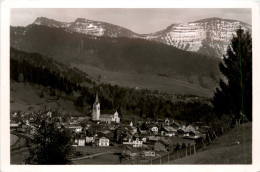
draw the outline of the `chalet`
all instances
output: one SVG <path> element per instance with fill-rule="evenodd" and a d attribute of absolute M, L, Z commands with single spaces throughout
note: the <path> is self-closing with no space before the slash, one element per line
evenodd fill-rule
<path fill-rule="evenodd" d="M 202 137 L 202 136 L 199 131 L 190 131 L 186 133 L 185 132 L 184 137 L 192 139 L 196 139 L 200 137 Z"/>
<path fill-rule="evenodd" d="M 109 145 L 109 139 L 105 137 L 103 137 L 99 139 L 99 144 L 98 145 L 102 147 L 110 146 Z"/>
<path fill-rule="evenodd" d="M 82 137 L 80 136 L 75 138 L 75 142 L 77 145 L 78 146 L 85 146 L 85 137 Z"/>
<path fill-rule="evenodd" d="M 31 135 L 35 135 L 37 132 L 37 128 L 35 126 L 31 126 L 30 133 Z"/>
<path fill-rule="evenodd" d="M 95 141 L 95 140 L 92 134 L 88 134 L 88 136 L 86 136 L 86 143 L 94 143 Z"/>
<path fill-rule="evenodd" d="M 11 123 L 10 125 L 10 129 L 17 129 L 19 127 L 19 123 Z"/>
<path fill-rule="evenodd" d="M 132 137 L 131 138 L 128 134 L 128 136 L 124 138 L 123 146 L 124 145 L 133 145 L 134 143 Z M 127 141 L 125 141 L 126 139 Z M 130 138 L 129 139 L 129 137 L 130 137 Z M 128 139 L 129 140 L 127 140 L 127 139 Z"/>
<path fill-rule="evenodd" d="M 156 155 L 155 152 L 156 151 L 152 151 L 150 150 L 148 151 L 143 151 L 144 156 L 148 157 L 152 157 Z"/>
<path fill-rule="evenodd" d="M 164 124 L 167 126 L 171 125 L 170 124 L 170 120 L 167 118 L 166 117 Z"/>
<path fill-rule="evenodd" d="M 169 136 L 170 137 L 175 136 L 177 134 L 177 130 L 172 127 L 166 126 L 164 126 L 163 129 L 164 132 L 165 130 L 165 136 Z"/>
<path fill-rule="evenodd" d="M 134 141 L 133 139 L 133 147 L 142 147 L 143 145 L 143 141 L 138 138 L 137 137 Z"/>
<path fill-rule="evenodd" d="M 193 126 L 189 125 L 185 128 L 186 130 L 186 132 L 191 132 L 191 131 L 195 132 L 195 128 Z"/>
<path fill-rule="evenodd" d="M 158 127 L 157 126 L 153 126 L 151 129 L 152 133 L 154 134 L 158 134 Z"/>
<path fill-rule="evenodd" d="M 66 127 L 68 128 L 68 129 L 75 132 L 76 133 L 81 133 L 83 128 L 81 126 L 77 125 L 71 125 Z"/>

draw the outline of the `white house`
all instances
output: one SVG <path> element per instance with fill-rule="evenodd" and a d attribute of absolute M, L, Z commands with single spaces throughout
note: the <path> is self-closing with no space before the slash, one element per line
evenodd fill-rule
<path fill-rule="evenodd" d="M 148 150 L 150 151 L 146 151 L 142 152 L 145 154 L 143 155 L 147 157 L 154 156 L 155 156 L 155 151 L 152 151 Z"/>
<path fill-rule="evenodd" d="M 75 139 L 75 144 L 76 142 L 77 146 L 85 146 L 85 138 L 84 137 L 80 137 Z"/>
<path fill-rule="evenodd" d="M 151 128 L 151 130 L 153 133 L 154 134 L 158 134 L 158 127 L 155 126 Z"/>
<path fill-rule="evenodd" d="M 169 137 L 174 136 L 177 134 L 177 130 L 172 127 L 166 126 L 164 127 L 165 135 L 167 136 L 171 136 Z"/>
<path fill-rule="evenodd" d="M 169 126 L 170 122 L 170 121 L 167 117 L 165 120 L 165 125 Z"/>
<path fill-rule="evenodd" d="M 135 138 L 137 139 L 133 141 L 133 147 L 142 147 L 143 143 L 143 141 L 138 138 Z"/>
<path fill-rule="evenodd" d="M 95 142 L 94 137 L 90 136 L 86 136 L 86 143 L 90 143 L 93 142 L 91 143 Z"/>
<path fill-rule="evenodd" d="M 105 146 L 109 146 L 109 139 L 105 137 L 103 137 L 99 139 L 99 146 L 103 146 L 101 147 Z"/>
<path fill-rule="evenodd" d="M 120 120 L 118 112 L 116 111 L 112 117 L 111 121 L 116 123 L 120 123 Z"/>

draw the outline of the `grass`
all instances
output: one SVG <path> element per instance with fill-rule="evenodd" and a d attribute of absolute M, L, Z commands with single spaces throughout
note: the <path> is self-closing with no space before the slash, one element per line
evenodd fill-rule
<path fill-rule="evenodd" d="M 195 82 L 198 79 L 194 78 L 190 78 L 191 81 L 187 83 L 186 78 L 182 78 L 176 79 L 169 77 L 156 75 L 142 74 L 127 73 L 111 71 L 103 70 L 89 65 L 81 64 L 71 64 L 72 67 L 75 67 L 87 73 L 91 78 L 97 82 L 99 77 L 100 81 L 98 82 L 106 83 L 117 84 L 121 86 L 125 86 L 135 88 L 144 89 L 157 90 L 171 94 L 189 94 L 202 96 L 207 97 L 211 97 L 214 90 L 204 88 L 198 85 L 200 84 Z M 205 82 L 210 85 L 209 88 L 212 88 L 212 83 L 209 81 Z"/>
<path fill-rule="evenodd" d="M 244 158 L 246 155 L 247 164 L 252 164 L 252 123 L 246 123 L 245 126 L 245 144 L 244 146 L 243 144 L 243 127 L 242 125 L 238 125 L 230 131 L 222 136 L 218 138 L 204 150 L 199 152 L 195 155 L 190 156 L 169 162 L 168 164 L 244 164 Z M 245 145 L 246 152 L 245 156 L 244 154 L 244 147 Z M 239 143 L 241 144 L 236 144 L 237 141 L 241 142 Z"/>
<path fill-rule="evenodd" d="M 15 135 L 11 134 L 11 138 L 10 142 L 11 146 L 13 145 L 18 141 L 19 137 Z"/>
<path fill-rule="evenodd" d="M 10 88 L 11 86 L 10 93 L 10 100 L 11 98 L 10 104 L 10 108 L 11 112 L 19 111 L 26 112 L 34 112 L 40 109 L 46 105 L 48 109 L 49 108 L 58 108 L 59 106 L 66 112 L 72 114 L 76 111 L 72 100 L 65 99 L 61 98 L 59 98 L 59 100 L 54 101 L 52 100 L 56 97 L 51 97 L 46 89 L 48 88 L 35 84 L 24 83 L 20 83 L 13 81 L 11 81 Z M 42 90 L 44 90 L 44 97 L 40 99 L 40 95 L 42 91 Z"/>

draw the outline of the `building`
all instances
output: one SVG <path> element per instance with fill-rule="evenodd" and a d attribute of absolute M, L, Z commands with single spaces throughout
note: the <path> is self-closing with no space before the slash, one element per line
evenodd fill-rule
<path fill-rule="evenodd" d="M 165 132 L 165 135 L 171 137 L 176 135 L 177 134 L 177 130 L 172 127 L 166 126 L 163 127 L 163 128 Z"/>
<path fill-rule="evenodd" d="M 75 144 L 78 146 L 85 146 L 85 137 L 76 137 L 75 140 Z"/>
<path fill-rule="evenodd" d="M 86 136 L 86 143 L 94 143 L 95 141 L 93 136 Z"/>
<path fill-rule="evenodd" d="M 144 156 L 148 157 L 155 156 L 155 151 L 154 151 L 148 150 L 150 151 L 145 151 L 143 152 Z"/>
<path fill-rule="evenodd" d="M 155 126 L 151 128 L 152 133 L 154 134 L 158 134 L 158 127 Z"/>
<path fill-rule="evenodd" d="M 143 141 L 138 138 L 137 137 L 134 141 L 133 139 L 133 147 L 142 147 L 143 143 Z"/>
<path fill-rule="evenodd" d="M 71 125 L 66 127 L 68 128 L 68 129 L 75 132 L 76 133 L 81 133 L 83 128 L 81 126 L 77 125 Z"/>
<path fill-rule="evenodd" d="M 94 104 L 93 105 L 92 116 L 92 120 L 95 121 L 99 121 L 104 122 L 110 124 L 112 122 L 116 123 L 120 123 L 120 120 L 119 115 L 117 111 L 113 114 L 105 114 L 101 115 L 100 108 L 100 103 L 98 98 L 98 94 L 96 94 L 96 99 Z"/>
<path fill-rule="evenodd" d="M 98 121 L 100 118 L 100 105 L 98 97 L 98 94 L 96 94 L 96 99 L 94 104 L 93 104 L 92 119 L 94 121 Z"/>
<path fill-rule="evenodd" d="M 101 115 L 99 120 L 102 122 L 104 122 L 110 124 L 112 122 L 116 123 L 120 123 L 120 120 L 118 112 L 117 111 L 113 114 L 103 114 Z"/>
<path fill-rule="evenodd" d="M 99 146 L 106 147 L 104 146 L 109 146 L 109 139 L 105 137 L 103 137 L 99 139 Z"/>

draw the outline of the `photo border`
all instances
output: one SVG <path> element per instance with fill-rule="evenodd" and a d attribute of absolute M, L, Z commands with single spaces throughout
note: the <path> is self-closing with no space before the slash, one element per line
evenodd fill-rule
<path fill-rule="evenodd" d="M 224 0 L 217 1 L 193 0 L 184 0 L 180 1 L 176 0 L 162 0 L 158 1 L 154 0 L 111 0 L 64 1 L 57 0 L 53 1 L 49 0 L 45 1 L 11 0 L 9 1 L 2 1 L 1 6 L 1 55 L 1 86 L 0 90 L 1 100 L 0 108 L 1 112 L 0 124 L 1 128 L 0 133 L 1 138 L 0 149 L 0 171 L 6 172 L 15 171 L 25 172 L 32 171 L 64 171 L 83 170 L 109 171 L 113 172 L 122 171 L 126 172 L 139 171 L 164 171 L 162 170 L 193 171 L 260 171 L 260 151 L 259 147 L 260 143 L 259 130 L 259 122 L 260 106 L 260 80 L 257 74 L 260 74 L 260 56 L 259 41 L 260 37 L 259 16 L 259 1 L 252 1 Z M 10 14 L 11 8 L 252 8 L 252 32 L 253 54 L 253 126 L 252 133 L 253 137 L 252 158 L 252 165 L 154 165 L 150 168 L 145 165 L 64 165 L 39 165 L 35 166 L 29 165 L 10 165 Z"/>

